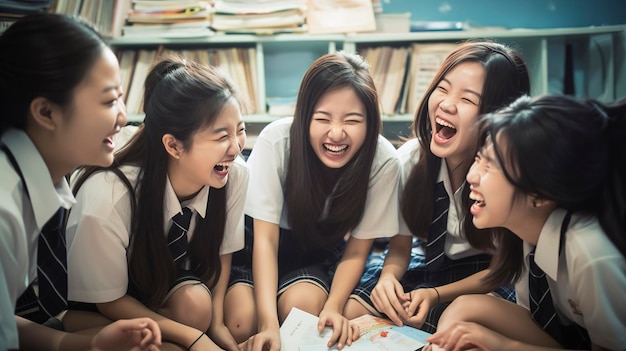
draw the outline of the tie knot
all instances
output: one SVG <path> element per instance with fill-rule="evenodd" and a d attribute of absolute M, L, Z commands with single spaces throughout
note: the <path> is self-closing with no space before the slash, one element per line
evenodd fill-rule
<path fill-rule="evenodd" d="M 187 207 L 182 208 L 182 213 L 179 213 L 172 217 L 173 222 L 174 222 L 179 226 L 186 230 L 188 229 L 190 221 L 192 214 L 192 210 Z"/>
<path fill-rule="evenodd" d="M 545 274 L 541 268 L 537 265 L 534 258 L 535 256 L 535 250 L 533 249 L 534 250 L 529 253 L 529 268 L 530 274 L 537 278 L 541 278 L 545 276 Z"/>

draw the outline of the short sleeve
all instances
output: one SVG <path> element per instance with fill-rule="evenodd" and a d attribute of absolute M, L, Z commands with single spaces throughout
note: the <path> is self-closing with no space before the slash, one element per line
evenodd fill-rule
<path fill-rule="evenodd" d="M 359 225 L 352 231 L 351 235 L 360 239 L 369 239 L 381 237 L 390 237 L 398 234 L 398 197 L 400 177 L 400 165 L 395 147 L 387 140 L 383 136 L 379 136 L 376 153 L 370 174 L 370 182 L 363 215 Z"/>
<path fill-rule="evenodd" d="M 245 213 L 251 217 L 275 224 L 280 224 L 284 203 L 283 186 L 287 153 L 289 128 L 291 124 L 289 120 L 280 120 L 270 124 L 263 129 L 256 140 L 252 151 L 247 161 L 249 173 L 249 179 L 248 192 L 245 209 Z"/>
<path fill-rule="evenodd" d="M 228 254 L 239 250 L 244 247 L 244 208 L 249 180 L 249 176 L 246 164 L 242 158 L 238 157 L 233 163 L 230 177 L 228 181 L 227 196 L 227 218 L 226 222 L 223 242 L 220 251 L 221 254 Z"/>
<path fill-rule="evenodd" d="M 68 220 L 66 232 L 68 243 L 68 300 L 90 303 L 102 303 L 112 301 L 125 295 L 128 287 L 128 276 L 127 251 L 129 244 L 130 202 L 126 188 L 113 172 L 101 172 L 93 175 L 86 181 L 76 195 L 77 203 L 71 211 Z"/>

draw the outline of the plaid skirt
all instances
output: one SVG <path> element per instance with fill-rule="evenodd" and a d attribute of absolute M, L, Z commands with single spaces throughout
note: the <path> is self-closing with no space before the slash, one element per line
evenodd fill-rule
<path fill-rule="evenodd" d="M 313 283 L 329 293 L 335 270 L 346 246 L 346 240 L 340 239 L 330 247 L 311 250 L 305 249 L 294 236 L 292 231 L 284 228 L 280 228 L 279 235 L 278 260 L 278 295 L 294 284 L 303 281 Z M 252 255 L 254 240 L 253 219 L 245 215 L 245 248 L 233 254 L 233 258 L 229 283 L 229 287 L 238 284 L 253 286 L 252 263 Z"/>
<path fill-rule="evenodd" d="M 435 287 L 448 284 L 465 278 L 488 267 L 491 259 L 490 255 L 477 255 L 457 260 L 453 260 L 446 257 L 442 267 L 437 271 L 431 272 L 426 268 L 423 242 L 414 237 L 412 245 L 411 258 L 407 271 L 400 281 L 405 291 L 410 291 L 421 288 Z M 365 271 L 358 285 L 350 297 L 358 300 L 372 315 L 382 316 L 373 305 L 370 296 L 379 279 L 383 267 L 384 259 L 388 251 L 388 247 L 382 252 L 372 252 L 368 258 Z M 433 306 L 429 312 L 424 323 L 420 329 L 430 333 L 434 333 L 440 316 L 450 303 L 446 302 Z M 513 286 L 501 286 L 493 292 L 510 301 L 515 302 L 515 292 Z"/>

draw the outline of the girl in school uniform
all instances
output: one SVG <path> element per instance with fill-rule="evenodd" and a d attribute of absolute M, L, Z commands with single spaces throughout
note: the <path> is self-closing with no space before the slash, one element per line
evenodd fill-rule
<path fill-rule="evenodd" d="M 493 237 L 499 244 L 494 259 L 497 264 L 484 280 L 497 284 L 516 280 L 517 304 L 486 296 L 469 295 L 457 299 L 442 316 L 437 333 L 430 338 L 431 342 L 448 350 L 474 349 L 485 350 L 536 350 L 559 349 L 594 350 L 626 350 L 626 312 L 624 308 L 626 285 L 626 99 L 610 104 L 558 95 L 546 95 L 534 98 L 522 97 L 508 107 L 488 116 L 484 122 L 483 143 L 467 176 L 471 189 L 470 198 L 475 201 L 471 208 L 474 224 L 480 228 L 494 228 Z"/>
<path fill-rule="evenodd" d="M 40 234 L 53 215 L 69 208 L 75 201 L 64 176 L 81 164 L 109 165 L 113 160 L 113 137 L 127 121 L 124 106 L 119 99 L 121 95 L 118 63 L 115 56 L 92 26 L 68 16 L 51 14 L 38 14 L 23 17 L 10 26 L 0 37 L 0 199 L 0 317 L 0 350 L 104 350 L 155 349 L 160 343 L 160 332 L 155 322 L 146 318 L 118 322 L 102 330 L 97 335 L 75 335 L 47 327 L 14 315 L 19 297 L 29 290 L 33 293 L 33 306 L 45 320 L 56 320 L 55 316 L 65 308 L 66 277 L 62 267 L 58 275 L 62 279 L 52 279 L 61 304 L 55 311 L 50 305 L 38 304 L 41 300 L 29 286 L 38 278 L 41 293 L 43 282 L 50 277 L 38 274 L 37 263 L 52 252 L 39 249 Z M 55 231 L 54 241 L 60 244 L 56 253 L 59 264 L 66 262 L 63 227 Z"/>
<path fill-rule="evenodd" d="M 279 326 L 293 306 L 319 316 L 319 328 L 330 325 L 334 330 L 327 345 L 337 344 L 340 349 L 357 337 L 342 312 L 350 293 L 357 284 L 374 238 L 391 236 L 397 232 L 397 191 L 400 169 L 394 146 L 380 134 L 381 120 L 378 97 L 367 65 L 360 56 L 339 52 L 319 57 L 305 74 L 298 95 L 295 117 L 281 119 L 270 124 L 260 133 L 248 160 L 251 175 L 246 206 L 247 224 L 246 247 L 232 273 L 232 286 L 227 295 L 227 324 L 239 341 L 246 341 L 246 349 L 279 351 L 280 347 Z"/>
<path fill-rule="evenodd" d="M 218 69 L 172 56 L 165 58 L 153 67 L 146 79 L 144 101 L 145 119 L 143 124 L 123 148 L 116 152 L 114 165 L 107 168 L 85 168 L 74 183 L 77 203 L 67 222 L 68 248 L 69 300 L 75 302 L 63 320 L 67 328 L 80 329 L 87 325 L 136 316 L 148 316 L 157 321 L 167 342 L 173 347 L 191 350 L 237 349 L 237 345 L 224 325 L 223 302 L 230 271 L 232 253 L 244 247 L 243 208 L 248 180 L 247 170 L 240 155 L 246 136 L 237 91 L 229 79 Z M 82 310 L 98 312 L 101 317 L 94 316 Z M 98 250 L 90 248 L 92 242 L 98 242 Z"/>
<path fill-rule="evenodd" d="M 417 138 L 411 139 L 401 146 L 398 151 L 403 171 L 402 182 L 400 232 L 391 239 L 383 266 L 371 267 L 368 273 L 373 277 L 361 283 L 350 299 L 346 313 L 347 318 L 354 318 L 363 314 L 385 315 L 398 325 L 407 324 L 430 332 L 434 331 L 439 317 L 450 301 L 463 294 L 496 292 L 503 297 L 513 296 L 510 288 L 484 284 L 481 280 L 489 271 L 492 243 L 471 224 L 469 214 L 468 186 L 464 179 L 476 150 L 478 133 L 475 127 L 479 115 L 502 106 L 529 91 L 530 85 L 526 66 L 520 54 L 507 46 L 492 42 L 469 42 L 460 45 L 445 59 L 430 86 L 416 113 L 413 131 Z M 415 255 L 420 251 L 412 250 L 412 243 L 422 248 L 423 255 Z M 411 269 L 407 270 L 412 259 Z"/>

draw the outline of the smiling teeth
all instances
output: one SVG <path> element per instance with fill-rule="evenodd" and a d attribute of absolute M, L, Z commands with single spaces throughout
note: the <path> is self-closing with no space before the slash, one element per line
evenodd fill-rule
<path fill-rule="evenodd" d="M 233 162 L 220 162 L 213 168 L 215 168 L 220 171 L 224 171 L 229 169 L 232 163 Z"/>
<path fill-rule="evenodd" d="M 324 144 L 324 147 L 330 151 L 335 152 L 339 152 L 345 150 L 347 147 L 347 145 L 343 145 L 339 146 L 334 145 Z"/>
<path fill-rule="evenodd" d="M 436 118 L 436 123 L 441 125 L 452 129 L 456 129 L 455 126 L 454 126 L 448 122 L 440 118 Z"/>
<path fill-rule="evenodd" d="M 470 199 L 480 202 L 484 202 L 484 198 L 483 197 L 479 195 L 474 193 L 470 193 L 469 196 Z"/>

